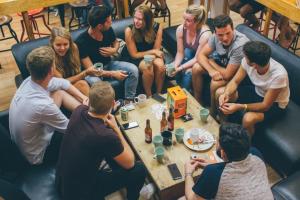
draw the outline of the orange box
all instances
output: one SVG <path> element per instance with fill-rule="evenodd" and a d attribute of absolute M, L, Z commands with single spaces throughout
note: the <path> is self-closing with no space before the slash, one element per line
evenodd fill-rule
<path fill-rule="evenodd" d="M 187 104 L 187 97 L 185 93 L 180 86 L 174 86 L 176 87 L 168 88 L 167 91 L 167 104 L 168 108 L 173 108 L 174 112 L 174 117 L 177 118 L 178 118 L 186 114 Z"/>

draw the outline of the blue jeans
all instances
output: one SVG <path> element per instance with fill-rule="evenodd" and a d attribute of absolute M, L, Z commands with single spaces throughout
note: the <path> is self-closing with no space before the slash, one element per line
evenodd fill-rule
<path fill-rule="evenodd" d="M 177 75 L 175 77 L 177 84 L 184 88 L 188 91 L 192 90 L 191 89 L 192 76 L 192 72 L 190 71 L 185 71 L 187 70 L 177 73 Z M 181 63 L 181 65 L 187 62 L 193 58 L 194 58 L 196 52 L 194 50 L 187 48 L 185 48 L 184 51 L 184 57 Z"/>
<path fill-rule="evenodd" d="M 137 66 L 131 63 L 120 61 L 110 61 L 109 63 L 104 66 L 104 70 L 111 71 L 118 70 L 122 70 L 127 72 L 128 76 L 124 81 L 125 89 L 125 98 L 128 99 L 132 99 L 135 97 L 137 85 L 138 85 L 138 78 L 139 74 Z M 94 83 L 103 80 L 99 77 L 92 76 L 88 76 L 84 79 L 91 85 L 95 84 Z"/>

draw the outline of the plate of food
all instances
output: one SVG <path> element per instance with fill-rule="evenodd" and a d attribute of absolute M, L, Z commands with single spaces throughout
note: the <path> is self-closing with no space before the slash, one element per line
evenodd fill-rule
<path fill-rule="evenodd" d="M 209 149 L 214 145 L 215 141 L 213 135 L 206 130 L 201 128 L 195 128 L 188 130 L 185 134 L 183 140 L 184 144 L 189 148 L 195 151 L 203 151 Z"/>

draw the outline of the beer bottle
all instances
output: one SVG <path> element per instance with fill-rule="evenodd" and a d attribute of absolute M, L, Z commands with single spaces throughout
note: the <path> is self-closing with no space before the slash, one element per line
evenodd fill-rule
<path fill-rule="evenodd" d="M 147 143 L 151 143 L 152 141 L 152 130 L 150 126 L 150 121 L 148 118 L 146 121 L 145 136 L 145 142 Z"/>
<path fill-rule="evenodd" d="M 173 131 L 174 129 L 174 116 L 173 109 L 171 108 L 169 109 L 168 124 L 168 129 L 169 131 Z"/>
<path fill-rule="evenodd" d="M 163 111 L 162 116 L 162 118 L 160 124 L 160 131 L 162 132 L 167 130 L 168 128 L 168 122 L 166 118 L 166 114 L 165 111 Z"/>

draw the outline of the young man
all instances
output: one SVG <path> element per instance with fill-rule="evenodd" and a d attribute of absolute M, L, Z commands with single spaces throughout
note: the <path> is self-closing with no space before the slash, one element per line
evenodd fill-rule
<path fill-rule="evenodd" d="M 103 70 L 100 76 L 105 79 L 112 78 L 121 81 L 125 81 L 125 98 L 129 100 L 133 99 L 135 95 L 138 82 L 138 68 L 133 64 L 127 62 L 115 61 L 111 61 L 111 56 L 117 52 L 119 48 L 119 43 L 117 40 L 113 30 L 111 26 L 112 22 L 111 13 L 110 9 L 105 6 L 94 6 L 89 12 L 88 16 L 89 28 L 84 32 L 80 35 L 76 42 L 79 48 L 80 56 L 82 64 L 86 68 L 93 67 L 93 63 L 97 63 L 99 62 L 103 64 L 105 70 Z M 91 84 L 101 80 L 99 77 L 90 77 L 86 80 Z"/>
<path fill-rule="evenodd" d="M 140 163 L 135 163 L 135 158 L 133 152 L 124 138 L 115 120 L 114 116 L 110 114 L 114 103 L 115 94 L 113 89 L 108 82 L 102 81 L 94 84 L 90 90 L 89 99 L 90 106 L 79 106 L 72 114 L 67 131 L 63 139 L 57 168 L 56 183 L 64 200 L 71 200 L 82 199 L 97 200 L 104 199 L 105 196 L 123 187 L 127 188 L 127 199 L 132 200 L 136 200 L 139 196 L 139 192 L 143 185 L 146 173 L 144 166 Z M 107 161 L 112 169 L 102 169 L 99 167 L 103 160 Z"/>
<path fill-rule="evenodd" d="M 257 199 L 272 200 L 274 199 L 268 182 L 267 171 L 260 152 L 254 148 L 250 148 L 250 140 L 246 130 L 241 125 L 235 124 L 221 124 L 219 134 L 219 145 L 221 157 L 225 162 L 212 164 L 203 159 L 194 159 L 185 163 L 185 195 L 187 200 L 219 199 L 222 200 L 238 200 L 242 199 L 249 200 Z M 202 173 L 196 183 L 194 182 L 192 174 L 198 167 L 204 167 Z"/>
<path fill-rule="evenodd" d="M 58 156 L 61 138 L 61 134 L 54 131 L 58 131 L 64 133 L 67 127 L 68 121 L 67 117 L 60 111 L 59 107 L 62 105 L 70 111 L 74 110 L 82 102 L 86 101 L 87 97 L 85 96 L 68 81 L 60 78 L 53 78 L 55 65 L 54 64 L 55 55 L 53 49 L 45 46 L 35 49 L 29 53 L 26 59 L 26 64 L 31 76 L 24 80 L 14 96 L 11 103 L 9 113 L 9 123 L 12 140 L 16 143 L 22 153 L 29 162 L 31 164 L 40 164 L 44 162 L 56 161 Z"/>
<path fill-rule="evenodd" d="M 219 96 L 218 101 L 219 101 L 220 109 L 224 114 L 228 115 L 240 110 L 245 111 L 243 118 L 243 126 L 248 129 L 250 134 L 254 134 L 254 127 L 256 123 L 269 120 L 274 116 L 278 116 L 282 114 L 288 104 L 290 95 L 288 75 L 285 69 L 282 65 L 271 58 L 271 50 L 269 46 L 263 42 L 251 41 L 244 45 L 243 50 L 245 57 L 242 61 L 241 67 L 233 78 L 227 85 L 225 88 L 220 88 L 217 92 L 216 97 Z M 238 87 L 242 80 L 248 75 L 253 85 L 249 86 L 244 86 Z M 238 95 L 237 103 L 230 103 L 236 100 Z"/>
<path fill-rule="evenodd" d="M 202 82 L 204 73 L 208 73 L 211 78 L 210 88 L 211 92 L 211 99 L 212 115 L 215 109 L 214 100 L 214 95 L 216 90 L 220 87 L 226 84 L 234 75 L 237 71 L 243 57 L 242 46 L 249 40 L 245 35 L 240 33 L 233 28 L 233 24 L 232 20 L 229 16 L 225 15 L 220 15 L 214 19 L 215 33 L 209 38 L 208 42 L 198 54 L 198 62 L 201 65 L 194 65 L 192 72 L 192 80 L 194 91 L 194 95 L 196 99 L 201 103 L 201 96 L 203 84 Z M 213 53 L 212 59 L 209 56 Z"/>

